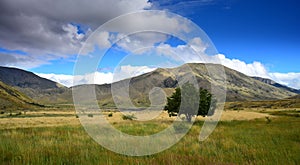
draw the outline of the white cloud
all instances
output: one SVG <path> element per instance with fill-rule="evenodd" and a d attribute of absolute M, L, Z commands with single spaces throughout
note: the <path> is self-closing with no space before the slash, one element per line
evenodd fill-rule
<path fill-rule="evenodd" d="M 40 73 L 36 73 L 38 76 L 54 81 L 59 83 L 63 85 L 68 87 L 72 86 L 73 82 L 73 76 L 71 75 L 57 74 L 49 73 L 51 74 Z"/>
<path fill-rule="evenodd" d="M 210 60 L 207 61 L 213 63 L 219 61 L 220 61 L 222 65 L 223 65 L 229 68 L 233 69 L 250 76 L 256 76 L 261 77 L 270 78 L 269 74 L 266 68 L 262 63 L 255 61 L 252 63 L 247 63 L 243 61 L 236 59 L 229 59 L 224 56 L 226 55 L 220 54 L 219 54 L 215 56 L 212 56 Z"/>
<path fill-rule="evenodd" d="M 120 66 L 118 70 L 114 73 L 110 72 L 105 73 L 96 71 L 98 72 L 91 73 L 84 75 L 78 75 L 74 77 L 73 75 L 57 74 L 52 73 L 48 74 L 42 73 L 35 73 L 39 76 L 59 83 L 65 86 L 70 87 L 75 85 L 86 84 L 102 84 L 115 82 L 124 79 L 136 76 L 152 71 L 157 68 L 152 68 L 145 66 L 135 66 L 127 65 L 125 66 Z M 75 82 L 75 84 L 72 83 Z"/>
<path fill-rule="evenodd" d="M 270 73 L 270 75 L 271 79 L 275 81 L 284 85 L 285 85 L 298 89 L 300 89 L 300 73 L 296 73 L 290 72 L 292 73 Z"/>
<path fill-rule="evenodd" d="M 93 73 L 92 73 L 84 75 L 76 75 L 74 78 L 74 84 L 72 85 L 87 84 L 100 84 L 111 83 L 113 78 L 113 73 L 109 72 L 107 73 L 99 72 L 95 72 Z"/>
<path fill-rule="evenodd" d="M 137 76 L 145 73 L 150 72 L 156 69 L 157 68 L 153 68 L 146 66 L 138 66 L 124 65 L 126 66 L 121 66 L 116 69 L 115 71 L 113 80 L 114 82 L 124 79 Z"/>
<path fill-rule="evenodd" d="M 85 46 L 80 54 L 85 55 L 93 51 L 94 46 L 97 45 L 101 48 L 108 48 L 116 42 L 117 45 L 123 49 L 132 53 L 138 54 L 142 53 L 141 48 L 149 47 L 153 47 L 155 44 L 163 42 L 167 40 L 169 35 L 182 35 L 186 34 L 195 28 L 190 22 L 175 15 L 171 15 L 164 11 L 151 11 L 147 12 L 141 12 L 125 15 L 120 18 L 122 19 L 117 18 L 112 20 L 95 31 L 89 38 L 85 44 Z M 202 42 L 197 37 L 194 42 Z M 106 35 L 98 35 L 102 33 Z M 103 40 L 106 42 L 98 42 Z M 135 52 L 138 50 L 140 52 Z"/>
<path fill-rule="evenodd" d="M 162 33 L 156 32 L 141 32 L 139 33 L 133 34 L 128 36 L 124 36 L 124 34 L 118 34 L 118 36 L 116 38 L 120 40 L 117 43 L 118 46 L 125 50 L 126 50 L 135 54 L 141 54 L 145 52 L 141 51 L 137 52 L 137 51 L 142 49 L 143 48 L 154 47 L 154 44 L 157 43 L 166 41 L 168 37 L 167 35 Z"/>

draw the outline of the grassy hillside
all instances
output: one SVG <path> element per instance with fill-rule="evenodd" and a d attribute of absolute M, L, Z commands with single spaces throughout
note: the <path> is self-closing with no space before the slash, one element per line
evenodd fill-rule
<path fill-rule="evenodd" d="M 32 108 L 40 106 L 41 105 L 37 104 L 31 99 L 24 94 L 15 89 L 14 88 L 7 85 L 0 81 L 0 110 L 3 112 L 8 111 L 12 111 L 25 109 Z"/>
<path fill-rule="evenodd" d="M 16 68 L 2 67 L 0 67 L 0 81 L 1 81 L 13 87 L 27 95 L 29 97 L 39 102 L 46 103 L 69 102 L 72 100 L 70 96 L 71 96 L 71 93 L 69 89 L 58 83 L 38 76 L 31 72 L 30 72 Z"/>
<path fill-rule="evenodd" d="M 290 97 L 290 99 L 299 99 L 300 101 L 300 94 Z"/>

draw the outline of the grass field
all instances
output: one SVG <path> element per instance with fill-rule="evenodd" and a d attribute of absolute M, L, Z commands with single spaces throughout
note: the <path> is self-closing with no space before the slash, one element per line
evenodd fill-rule
<path fill-rule="evenodd" d="M 208 139 L 202 142 L 197 141 L 203 120 L 198 119 L 189 132 L 181 141 L 169 149 L 157 154 L 149 156 L 135 157 L 126 156 L 114 153 L 100 146 L 87 135 L 79 123 L 73 112 L 51 112 L 57 116 L 52 116 L 44 112 L 27 113 L 28 116 L 4 117 L 0 118 L 0 160 L 1 164 L 217 164 L 300 164 L 300 118 L 296 115 L 289 115 L 289 112 L 280 111 L 276 113 L 270 110 L 263 113 L 240 111 L 225 111 L 214 132 L 210 135 Z M 113 112 L 113 117 L 109 117 L 114 124 L 114 126 L 124 132 L 131 134 L 150 134 L 158 131 L 170 124 L 171 120 L 164 120 L 164 117 L 148 122 L 142 123 L 135 121 L 124 121 L 120 119 L 120 114 Z M 237 114 L 245 117 L 238 121 Z M 270 116 L 268 113 L 276 114 Z"/>

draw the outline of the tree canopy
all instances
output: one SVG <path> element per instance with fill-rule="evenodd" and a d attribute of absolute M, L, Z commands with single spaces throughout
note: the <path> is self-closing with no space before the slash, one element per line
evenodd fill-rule
<path fill-rule="evenodd" d="M 213 97 L 211 93 L 206 89 L 200 88 L 198 91 L 192 84 L 188 83 L 185 83 L 180 89 L 179 87 L 175 89 L 175 91 L 171 96 L 167 98 L 167 103 L 164 109 L 167 110 L 171 117 L 175 112 L 179 117 L 179 115 L 184 114 L 187 120 L 187 121 L 191 121 L 192 117 L 198 115 L 196 116 L 200 115 L 204 117 L 207 116 L 212 116 L 214 113 L 216 106 L 216 101 Z"/>

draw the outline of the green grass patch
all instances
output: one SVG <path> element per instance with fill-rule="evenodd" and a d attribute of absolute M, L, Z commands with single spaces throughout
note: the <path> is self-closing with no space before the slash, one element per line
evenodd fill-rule
<path fill-rule="evenodd" d="M 285 110 L 283 111 L 277 111 L 269 113 L 272 115 L 283 116 L 300 117 L 300 110 Z"/>
<path fill-rule="evenodd" d="M 202 142 L 198 141 L 199 132 L 203 122 L 197 121 L 185 137 L 178 143 L 167 150 L 157 154 L 149 156 L 135 157 L 126 156 L 114 153 L 100 146 L 88 136 L 82 127 L 78 126 L 67 126 L 39 128 L 6 129 L 0 130 L 0 160 L 1 164 L 300 164 L 300 122 L 299 118 L 286 116 L 279 116 L 273 119 L 268 125 L 265 119 L 260 119 L 249 121 L 221 121 L 209 138 Z M 153 122 L 139 123 L 133 120 L 132 122 L 118 123 L 113 126 L 124 132 L 135 135 L 145 135 L 155 133 L 167 127 L 170 123 L 164 123 L 159 121 Z"/>

